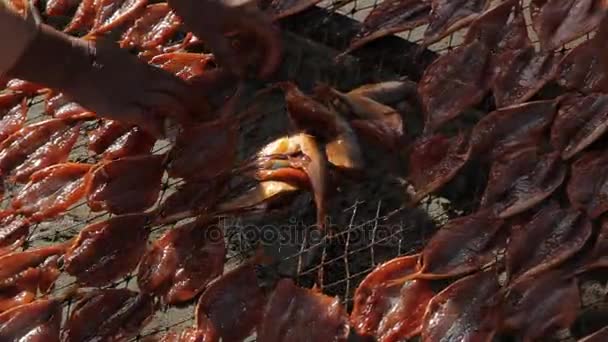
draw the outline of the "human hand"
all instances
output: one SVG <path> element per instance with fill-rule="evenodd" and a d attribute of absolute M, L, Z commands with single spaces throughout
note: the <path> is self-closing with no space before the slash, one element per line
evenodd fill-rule
<path fill-rule="evenodd" d="M 191 121 L 190 114 L 205 115 L 208 109 L 198 93 L 194 92 L 192 87 L 174 75 L 147 64 L 136 57 L 121 49 L 114 43 L 105 40 L 72 38 L 47 26 L 42 25 L 32 42 L 12 69 L 8 72 L 9 76 L 35 82 L 64 93 L 74 101 L 101 116 L 137 125 L 157 136 L 163 136 L 166 117 L 184 125 Z"/>
<path fill-rule="evenodd" d="M 249 1 L 242 3 L 230 3 L 225 0 L 168 0 L 169 4 L 182 19 L 187 29 L 191 31 L 207 45 L 214 54 L 218 62 L 242 78 L 253 54 L 261 61 L 258 71 L 258 77 L 267 78 L 275 71 L 281 62 L 282 56 L 280 34 L 273 26 L 271 20 L 258 9 L 255 1 Z M 235 33 L 246 43 L 247 47 L 252 49 L 252 53 L 244 53 L 233 46 L 227 35 Z"/>

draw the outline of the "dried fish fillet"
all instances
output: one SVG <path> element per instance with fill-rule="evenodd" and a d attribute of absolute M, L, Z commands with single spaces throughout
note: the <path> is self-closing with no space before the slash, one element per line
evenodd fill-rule
<path fill-rule="evenodd" d="M 481 201 L 481 208 L 492 208 L 500 218 L 508 218 L 523 212 L 542 202 L 552 194 L 564 182 L 566 175 L 566 167 L 561 161 L 559 153 L 555 152 L 543 154 L 535 147 L 531 147 L 509 153 L 494 162 L 491 169 L 486 189 Z"/>
<path fill-rule="evenodd" d="M 404 101 L 413 102 L 413 103 L 417 102 L 417 83 L 402 77 L 401 79 L 392 81 L 387 81 L 376 83 L 366 84 L 356 88 L 348 92 L 347 95 L 361 97 L 366 97 L 383 104 L 390 105 L 394 105 Z"/>
<path fill-rule="evenodd" d="M 424 34 L 424 45 L 429 45 L 440 40 L 451 33 L 469 24 L 490 6 L 490 1 L 486 0 L 431 0 L 432 8 L 428 19 L 429 25 Z"/>
<path fill-rule="evenodd" d="M 173 52 L 164 54 L 158 55 L 151 59 L 149 63 L 162 69 L 172 73 L 181 78 L 188 81 L 189 80 L 195 79 L 203 75 L 203 73 L 209 69 L 213 62 L 213 55 L 209 54 L 178 52 Z"/>
<path fill-rule="evenodd" d="M 52 287 L 60 272 L 58 268 L 57 261 L 58 257 L 66 252 L 67 244 L 61 244 L 52 246 L 29 250 L 22 252 L 13 252 L 0 257 L 0 312 L 4 311 L 13 307 L 31 302 L 35 299 L 37 292 L 47 293 Z"/>
<path fill-rule="evenodd" d="M 584 245 L 591 235 L 592 229 L 591 222 L 580 212 L 571 208 L 563 209 L 554 201 L 544 206 L 526 223 L 512 225 L 510 238 L 506 251 L 506 265 L 509 278 L 513 281 L 526 277 L 535 278 L 540 274 L 563 263 L 578 252 Z"/>
<path fill-rule="evenodd" d="M 421 341 L 425 342 L 440 341 L 480 341 L 491 342 L 500 325 L 499 311 L 491 299 L 499 289 L 495 270 L 491 269 L 461 279 L 455 282 L 434 297 L 429 304 L 424 319 Z"/>
<path fill-rule="evenodd" d="M 464 39 L 465 44 L 477 40 L 481 42 L 492 49 L 493 57 L 499 56 L 503 53 L 524 48 L 531 43 L 527 33 L 526 24 L 522 9 L 518 1 L 514 0 L 506 0 L 493 8 L 485 12 L 471 23 Z M 493 60 L 493 64 L 496 64 Z"/>
<path fill-rule="evenodd" d="M 127 289 L 96 289 L 80 295 L 79 301 L 72 307 L 70 316 L 65 324 L 63 340 L 67 342 L 86 341 L 124 341 L 137 335 L 153 316 L 156 308 L 152 297 L 145 294 L 141 294 Z"/>
<path fill-rule="evenodd" d="M 530 45 L 522 49 L 509 52 L 505 52 L 502 56 L 497 57 L 497 64 L 504 66 L 499 68 L 492 82 L 492 88 L 497 108 L 500 108 L 525 102 L 531 98 L 550 81 L 553 80 L 557 72 L 557 67 L 560 55 L 553 52 L 536 52 L 533 46 Z"/>
<path fill-rule="evenodd" d="M 608 220 L 602 220 L 600 230 L 596 239 L 590 251 L 576 266 L 580 265 L 579 269 L 574 273 L 582 273 L 599 268 L 608 267 Z"/>
<path fill-rule="evenodd" d="M 608 169 L 608 154 L 597 151 L 592 151 L 584 154 L 576 161 L 571 165 L 571 176 L 567 186 L 567 192 L 569 200 L 573 207 L 577 209 L 584 210 L 591 219 L 599 218 L 604 212 L 608 211 L 608 202 L 606 199 L 606 191 L 608 191 L 608 180 L 607 175 Z"/>
<path fill-rule="evenodd" d="M 265 181 L 257 184 L 240 196 L 222 203 L 217 206 L 217 210 L 222 213 L 236 212 L 254 209 L 264 205 L 276 199 L 299 190 L 299 188 L 286 182 L 274 181 Z"/>
<path fill-rule="evenodd" d="M 122 36 L 120 43 L 121 48 L 136 48 L 145 50 L 155 48 L 166 44 L 179 29 L 181 24 L 180 20 L 166 3 L 155 3 L 147 6 L 144 12 Z"/>
<path fill-rule="evenodd" d="M 0 212 L 0 257 L 13 251 L 22 245 L 30 230 L 30 224 L 29 220 L 18 216 L 8 209 L 4 211 Z"/>
<path fill-rule="evenodd" d="M 17 176 L 22 183 L 28 180 L 30 174 L 47 166 L 65 161 L 78 135 L 78 124 L 73 125 L 73 122 L 55 119 L 45 121 L 26 126 L 11 135 L 0 144 L 0 172 L 3 176 L 7 176 L 14 170 L 18 171 Z"/>
<path fill-rule="evenodd" d="M 419 334 L 422 328 L 422 319 L 427 307 L 428 303 L 434 295 L 429 282 L 425 280 L 407 280 L 400 286 L 387 282 L 415 273 L 418 261 L 418 255 L 401 257 L 391 260 L 377 267 L 361 282 L 354 295 L 354 306 L 350 318 L 351 324 L 359 335 L 374 337 L 377 342 L 394 342 L 411 338 Z"/>
<path fill-rule="evenodd" d="M 295 342 L 318 341 L 346 342 L 349 332 L 349 324 L 346 312 L 338 298 L 329 297 L 317 291 L 302 288 L 297 286 L 289 279 L 280 280 L 268 301 L 264 316 L 257 330 L 257 340 L 261 342 Z"/>
<path fill-rule="evenodd" d="M 463 45 L 437 58 L 425 71 L 419 83 L 418 91 L 425 113 L 425 132 L 432 132 L 447 122 L 454 119 L 464 111 L 474 106 L 480 102 L 489 90 L 489 59 L 490 49 L 484 44 L 478 41 L 474 41 L 468 44 Z"/>
<path fill-rule="evenodd" d="M 431 7 L 430 1 L 424 0 L 386 0 L 376 5 L 365 19 L 360 30 L 352 41 L 346 52 L 347 53 L 359 48 L 370 42 L 389 35 L 409 30 L 417 27 L 427 22 Z"/>
<path fill-rule="evenodd" d="M 74 9 L 80 4 L 81 0 L 48 0 L 46 3 L 45 14 L 49 16 L 67 16 L 70 11 Z"/>
<path fill-rule="evenodd" d="M 87 286 L 103 286 L 126 275 L 136 267 L 145 251 L 150 230 L 147 226 L 149 216 L 142 214 L 116 216 L 104 221 L 92 224 L 84 228 L 68 251 L 65 256 L 65 269 L 67 273 L 76 277 L 79 284 Z"/>
<path fill-rule="evenodd" d="M 25 94 L 27 96 L 31 96 L 36 95 L 41 92 L 44 88 L 44 86 L 27 81 L 19 79 L 11 79 L 7 84 L 6 88 L 11 91 Z"/>
<path fill-rule="evenodd" d="M 266 295 L 264 291 L 258 284 L 258 279 L 255 264 L 248 262 L 229 272 L 214 282 L 204 291 L 197 304 L 195 311 L 197 327 L 211 327 L 223 341 L 242 341 L 249 335 L 262 319 L 266 302 Z"/>
<path fill-rule="evenodd" d="M 608 75 L 605 67 L 602 61 L 605 42 L 605 36 L 598 33 L 595 37 L 582 43 L 569 51 L 559 64 L 556 78 L 558 83 L 562 86 L 568 89 L 585 93 L 600 92 L 608 92 Z"/>
<path fill-rule="evenodd" d="M 60 342 L 60 332 L 62 317 L 62 306 L 60 301 L 51 299 L 51 300 L 44 299 L 16 307 L 0 314 L 0 340 L 5 341 L 33 341 L 56 342 Z"/>
<path fill-rule="evenodd" d="M 102 34 L 113 30 L 121 26 L 138 18 L 145 9 L 148 0 L 95 0 L 96 13 L 94 18 L 91 32 L 95 34 Z"/>
<path fill-rule="evenodd" d="M 538 277 L 528 278 L 511 288 L 503 304 L 503 320 L 502 329 L 507 331 L 516 332 L 521 336 L 523 341 L 535 341 L 548 336 L 558 330 L 569 327 L 574 321 L 581 305 L 578 287 L 576 279 L 565 279 L 559 270 L 542 274 Z"/>
<path fill-rule="evenodd" d="M 56 93 L 50 92 L 45 100 L 45 111 L 47 114 L 59 119 L 76 118 L 92 118 L 96 115 L 75 102 L 71 101 L 67 96 L 62 93 Z"/>
<path fill-rule="evenodd" d="M 128 131 L 112 143 L 103 153 L 103 158 L 109 160 L 117 159 L 147 154 L 151 152 L 156 142 L 156 138 L 137 126 L 134 126 Z"/>
<path fill-rule="evenodd" d="M 450 220 L 433 236 L 424 249 L 421 254 L 419 274 L 411 278 L 422 279 L 439 279 L 460 276 L 476 271 L 493 261 L 498 243 L 497 234 L 503 225 L 503 221 L 494 217 L 491 212 L 486 210 L 471 215 Z"/>
<path fill-rule="evenodd" d="M 600 93 L 594 93 L 586 96 L 576 94 L 568 93 L 559 100 L 559 109 L 551 130 L 551 144 L 556 150 L 561 151 L 562 158 L 566 160 L 570 159 L 582 151 L 602 136 L 608 129 L 608 96 Z"/>
<path fill-rule="evenodd" d="M 107 150 L 113 143 L 130 130 L 130 127 L 123 124 L 117 121 L 111 120 L 104 120 L 100 123 L 99 127 L 92 131 L 88 135 L 88 144 L 89 150 L 96 154 L 101 154 Z"/>
<path fill-rule="evenodd" d="M 177 188 L 177 190 L 166 198 L 159 206 L 157 222 L 164 223 L 175 222 L 187 218 L 208 214 L 214 208 L 218 201 L 219 197 L 223 194 L 225 182 L 222 178 L 206 182 L 188 182 Z"/>
<path fill-rule="evenodd" d="M 188 327 L 183 330 L 179 332 L 172 331 L 163 336 L 158 342 L 215 342 L 219 341 L 219 338 L 213 329 L 203 330 L 199 328 Z"/>
<path fill-rule="evenodd" d="M 149 208 L 155 204 L 160 194 L 164 169 L 165 155 L 144 155 L 140 156 L 128 157 L 105 162 L 93 172 L 91 184 L 87 191 L 87 202 L 92 211 L 106 210 L 114 214 L 121 214 L 141 212 Z"/>
<path fill-rule="evenodd" d="M 483 117 L 475 126 L 471 134 L 470 144 L 473 151 L 473 155 L 486 155 L 488 160 L 494 160 L 511 151 L 515 151 L 524 147 L 535 146 L 539 146 L 550 126 L 553 120 L 556 110 L 556 102 L 552 100 L 540 101 L 529 102 L 499 109 Z"/>
<path fill-rule="evenodd" d="M 467 138 L 464 134 L 451 138 L 446 137 L 440 134 L 423 137 L 414 142 L 409 158 L 409 165 L 408 178 L 417 192 L 412 200 L 413 204 L 418 202 L 428 195 L 438 190 L 456 176 L 459 171 L 469 160 L 471 156 Z"/>
<path fill-rule="evenodd" d="M 32 176 L 29 183 L 16 195 L 11 204 L 14 210 L 37 221 L 54 218 L 62 214 L 78 201 L 83 198 L 89 185 L 91 178 L 90 176 L 91 164 L 66 163 L 51 166 L 36 172 Z"/>
<path fill-rule="evenodd" d="M 13 104 L 11 100 L 9 107 L 5 109 L 0 108 L 0 114 L 2 117 L 0 120 L 0 142 L 4 141 L 11 135 L 21 129 L 25 123 L 27 117 L 28 109 L 27 103 L 27 99 L 20 95 L 16 94 L 12 101 L 18 102 Z"/>
<path fill-rule="evenodd" d="M 82 31 L 87 31 L 92 28 L 97 10 L 96 4 L 98 0 L 82 0 L 79 5 L 72 19 L 68 25 L 64 28 L 64 32 L 71 33 Z"/>
<path fill-rule="evenodd" d="M 138 284 L 142 292 L 151 293 L 162 297 L 165 304 L 173 305 L 191 300 L 207 286 L 209 282 L 223 273 L 226 250 L 222 231 L 215 221 L 210 222 L 205 219 L 199 219 L 198 221 L 177 227 L 170 230 L 153 243 L 151 247 L 142 258 L 137 277 Z"/>
<path fill-rule="evenodd" d="M 289 116 L 294 126 L 300 130 L 310 133 L 314 136 L 322 137 L 328 141 L 325 151 L 328 161 L 336 167 L 349 170 L 362 168 L 364 164 L 362 155 L 357 137 L 352 128 L 346 120 L 335 111 L 330 109 L 303 93 L 294 83 L 288 82 L 284 82 L 279 84 L 285 93 L 285 99 Z"/>
<path fill-rule="evenodd" d="M 542 6 L 537 15 L 533 18 L 534 24 L 533 26 L 537 32 L 542 49 L 549 50 L 555 49 L 595 29 L 606 14 L 606 4 L 600 0 L 548 0 Z"/>

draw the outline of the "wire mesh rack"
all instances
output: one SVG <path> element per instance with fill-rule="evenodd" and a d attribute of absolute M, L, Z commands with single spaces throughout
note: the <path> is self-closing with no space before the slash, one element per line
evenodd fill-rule
<path fill-rule="evenodd" d="M 326 294 L 339 297 L 347 307 L 351 308 L 354 291 L 362 279 L 378 265 L 395 257 L 418 252 L 438 227 L 450 218 L 473 212 L 483 189 L 484 172 L 475 165 L 469 166 L 438 195 L 431 196 L 415 208 L 404 206 L 407 198 L 407 184 L 398 176 L 404 174 L 404 166 L 398 161 L 399 157 L 366 145 L 364 151 L 370 167 L 364 180 L 356 176 L 335 178 L 334 191 L 328 205 L 329 225 L 335 233 L 326 236 L 313 229 L 315 217 L 311 196 L 303 193 L 280 208 L 261 214 L 246 214 L 229 217 L 222 221 L 229 253 L 225 271 L 236 267 L 249 257 L 258 245 L 281 261 L 276 268 L 281 275 L 295 279 L 303 286 L 317 285 Z M 419 49 L 425 26 L 374 41 L 337 62 L 335 57 L 347 48 L 365 18 L 382 0 L 337 0 L 322 2 L 313 8 L 284 20 L 281 25 L 286 31 L 286 62 L 282 72 L 283 77 L 297 81 L 304 89 L 312 87 L 316 82 L 324 82 L 341 89 L 350 89 L 362 84 L 405 76 L 417 82 L 425 68 L 438 56 L 460 45 L 466 29 L 455 32 L 424 50 Z M 254 153 L 265 144 L 290 131 L 282 95 L 268 95 L 258 105 L 265 113 L 241 128 L 239 153 L 242 160 Z M 109 218 L 108 214 L 91 212 L 85 202 L 73 206 L 63 217 L 34 225 L 23 247 L 28 249 L 66 241 L 74 237 L 85 226 Z M 146 340 L 174 329 L 193 325 L 194 302 L 177 307 L 163 307 L 134 341 Z M 91 154 L 87 148 L 87 133 L 96 127 L 97 122 L 90 122 L 83 127 L 81 136 L 70 157 L 70 161 L 93 163 L 100 161 L 100 156 Z M 607 293 L 600 282 L 584 283 L 584 302 L 590 311 L 601 305 L 597 301 Z M 46 119 L 41 98 L 29 101 L 28 124 Z M 74 280 L 62 273 L 51 295 L 60 295 L 74 286 Z M 159 204 L 180 185 L 180 181 L 165 176 Z M 421 131 L 421 113 L 412 113 L 408 119 L 408 131 L 413 137 Z M 132 274 L 107 287 L 138 288 Z M 21 187 L 8 187 L 1 206 L 7 207 Z M 150 239 L 154 239 L 176 225 L 172 224 L 153 227 Z M 170 141 L 158 141 L 153 153 L 165 153 L 171 146 Z M 588 35 L 563 47 L 567 51 L 592 35 Z M 529 1 L 525 0 L 524 7 L 527 23 L 530 24 Z M 489 112 L 492 105 L 485 101 L 477 110 Z M 537 44 L 535 32 L 529 27 L 529 37 Z M 72 303 L 67 301 L 65 317 L 69 317 Z M 566 340 L 570 337 L 566 334 L 557 337 Z"/>

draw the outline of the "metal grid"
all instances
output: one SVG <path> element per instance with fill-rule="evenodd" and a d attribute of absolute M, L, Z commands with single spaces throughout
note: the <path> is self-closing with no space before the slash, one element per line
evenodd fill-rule
<path fill-rule="evenodd" d="M 445 197 L 431 196 L 415 209 L 402 206 L 406 195 L 405 183 L 397 177 L 388 177 L 386 171 L 403 170 L 401 165 L 395 166 L 385 152 L 376 153 L 373 146 L 363 146 L 367 156 L 383 155 L 384 159 L 369 164 L 375 166 L 364 183 L 354 179 L 339 180 L 338 190 L 329 202 L 330 225 L 337 228 L 330 237 L 306 233 L 314 222 L 314 208 L 309 195 L 302 194 L 286 208 L 261 215 L 244 215 L 226 221 L 226 236 L 229 252 L 226 270 L 237 265 L 250 256 L 254 246 L 260 239 L 260 232 L 246 228 L 273 225 L 294 228 L 300 240 L 278 252 L 274 243 L 262 243 L 269 253 L 280 253 L 282 263 L 276 267 L 279 273 L 297 279 L 302 286 L 311 286 L 314 281 L 326 294 L 339 296 L 350 310 L 353 293 L 360 281 L 378 265 L 397 256 L 418 252 L 436 229 L 449 218 L 471 212 L 476 206 L 483 185 L 474 172 L 476 166 L 470 166 L 441 193 Z M 417 80 L 427 65 L 439 54 L 445 53 L 461 43 L 465 29 L 456 32 L 429 47 L 429 51 L 420 52 L 417 48 L 426 25 L 398 34 L 400 38 L 388 37 L 354 52 L 355 59 L 347 58 L 336 65 L 333 58 L 347 47 L 350 40 L 356 32 L 357 25 L 381 0 L 362 1 L 339 0 L 330 2 L 322 2 L 317 8 L 287 19 L 281 24 L 288 30 L 315 42 L 296 39 L 295 48 L 289 44 L 285 75 L 305 87 L 321 81 L 346 89 L 365 83 L 404 76 Z M 57 220 L 34 225 L 23 249 L 52 244 L 68 240 L 89 224 L 108 218 L 107 214 L 91 213 L 84 201 L 71 208 L 67 214 Z M 268 97 L 263 107 L 267 113 L 257 120 L 242 127 L 240 156 L 243 160 L 258 148 L 289 131 L 282 97 L 277 95 Z M 162 308 L 136 340 L 164 333 L 171 329 L 192 325 L 194 304 L 181 307 Z M 86 133 L 94 128 L 96 124 L 86 124 L 70 160 L 93 163 L 101 159 L 87 151 Z M 41 100 L 31 100 L 28 124 L 46 118 L 41 112 Z M 52 294 L 59 295 L 74 286 L 74 281 L 63 273 Z M 180 183 L 165 177 L 159 203 L 177 187 Z M 133 274 L 107 287 L 136 287 Z M 414 113 L 407 123 L 412 123 L 410 133 L 416 134 L 421 126 L 419 113 Z M 151 240 L 157 237 L 175 225 L 166 225 L 152 228 Z M 159 141 L 154 149 L 156 153 L 163 153 L 171 147 L 169 141 Z M 5 207 L 19 188 L 7 188 L 7 195 L 1 204 Z M 527 23 L 531 23 L 527 0 L 524 4 Z M 310 267 L 302 267 L 302 260 L 311 258 L 314 253 Z M 589 37 L 587 36 L 563 48 L 568 50 Z M 591 284 L 586 291 L 605 291 Z M 345 17 L 353 19 L 349 26 L 342 26 Z M 72 304 L 68 301 L 65 318 L 69 313 Z M 530 27 L 530 36 L 536 44 L 536 37 Z M 592 299 L 584 303 L 591 306 L 596 304 Z M 344 31 L 336 32 L 336 25 L 340 25 Z M 386 49 L 378 49 L 379 44 L 385 44 Z"/>

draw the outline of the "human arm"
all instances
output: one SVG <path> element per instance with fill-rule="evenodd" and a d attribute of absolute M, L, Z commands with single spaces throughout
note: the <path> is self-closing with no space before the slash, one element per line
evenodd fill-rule
<path fill-rule="evenodd" d="M 63 92 L 75 101 L 100 116 L 138 125 L 156 135 L 162 135 L 165 117 L 169 116 L 183 123 L 188 121 L 189 117 L 185 103 L 192 104 L 191 91 L 188 85 L 178 78 L 170 74 L 143 62 L 114 44 L 103 40 L 87 40 L 71 37 L 48 26 L 27 21 L 6 8 L 0 7 L 0 40 L 3 44 L 0 60 L 0 78 L 4 77 L 17 78 L 40 84 Z"/>

